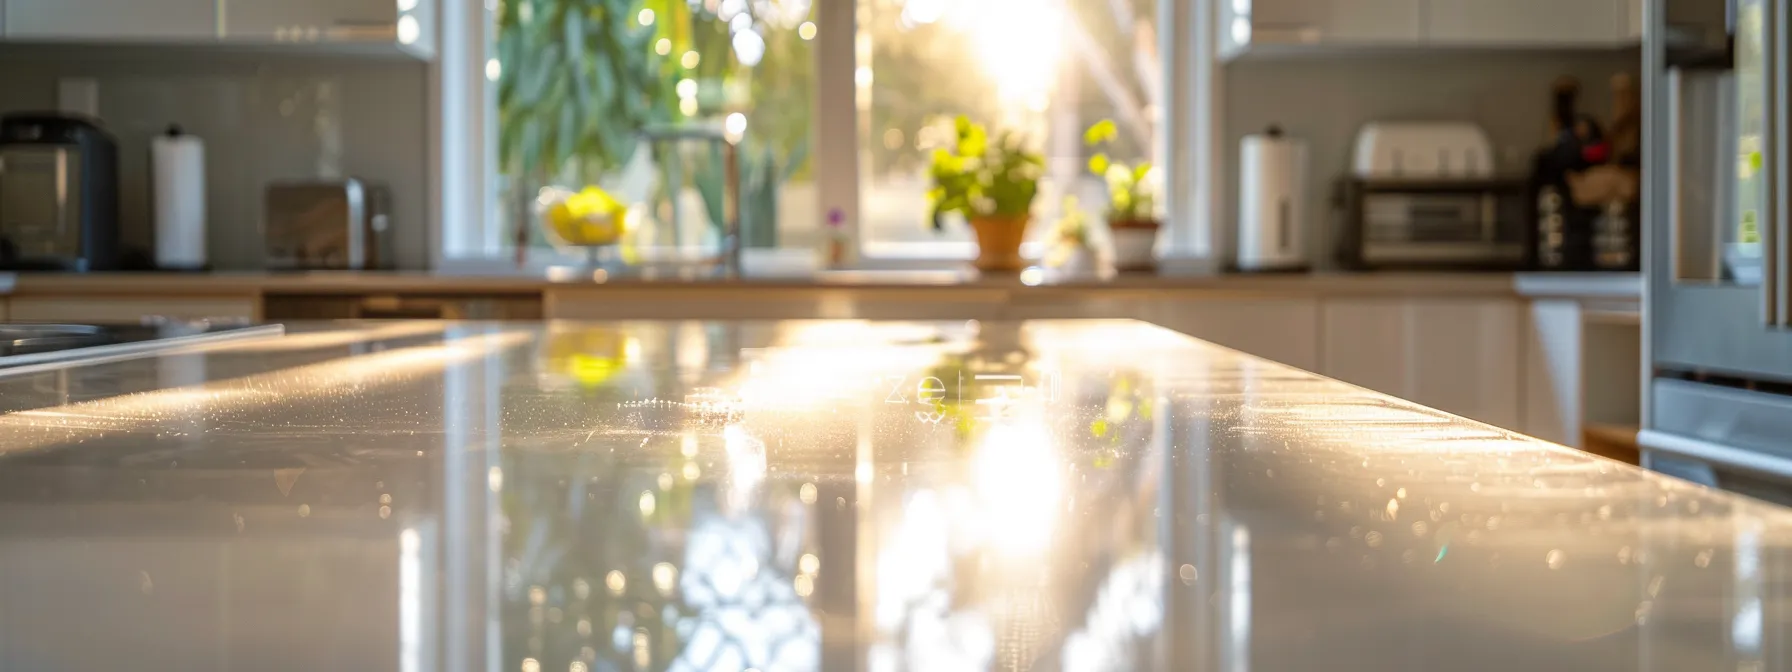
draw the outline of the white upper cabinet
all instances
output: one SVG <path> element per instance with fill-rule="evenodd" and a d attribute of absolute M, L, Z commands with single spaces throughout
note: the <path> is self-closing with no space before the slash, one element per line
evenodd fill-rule
<path fill-rule="evenodd" d="M 1530 46 L 1618 44 L 1627 38 L 1630 0 L 1427 0 L 1425 30 L 1428 40 L 1436 43 Z"/>
<path fill-rule="evenodd" d="M 435 7 L 438 0 L 0 0 L 0 23 L 8 40 L 61 40 L 103 43 L 162 43 L 315 44 L 320 51 L 339 50 L 344 47 L 376 51 L 396 51 L 427 57 L 433 52 Z"/>
<path fill-rule="evenodd" d="M 1375 44 L 1392 45 L 1417 43 L 1421 36 L 1421 0 L 1217 0 L 1220 4 L 1222 44 L 1229 53 L 1259 45 Z"/>
<path fill-rule="evenodd" d="M 1533 47 L 1608 47 L 1635 43 L 1640 37 L 1642 0 L 1216 0 L 1221 57 L 1232 58 L 1242 54 L 1337 47 L 1415 47 L 1488 46 L 1518 48 Z"/>
<path fill-rule="evenodd" d="M 432 50 L 435 0 L 220 0 L 224 9 L 223 38 L 235 42 L 319 43 L 337 45 L 392 45 L 417 55 L 428 55 Z"/>
<path fill-rule="evenodd" d="M 223 38 L 233 41 L 263 42 L 396 44 L 403 48 L 427 50 L 431 38 L 434 0 L 221 0 L 224 9 Z"/>
<path fill-rule="evenodd" d="M 8 39 L 37 40 L 189 41 L 214 39 L 217 34 L 216 0 L 0 0 L 3 10 L 5 35 Z"/>
<path fill-rule="evenodd" d="M 1421 39 L 1420 12 L 1421 0 L 1331 0 L 1322 28 L 1334 41 L 1371 43 L 1402 44 Z"/>
<path fill-rule="evenodd" d="M 323 40 L 331 31 L 339 34 L 344 31 L 382 32 L 388 39 L 395 39 L 397 14 L 395 0 L 313 0 L 305 2 L 290 0 L 225 0 L 225 38 L 265 39 L 286 38 L 295 31 L 302 37 L 308 32 Z"/>

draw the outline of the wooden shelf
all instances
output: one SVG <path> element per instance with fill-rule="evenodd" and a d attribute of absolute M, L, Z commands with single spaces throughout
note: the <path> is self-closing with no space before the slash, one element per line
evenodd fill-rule
<path fill-rule="evenodd" d="M 1640 460 L 1640 453 L 1637 441 L 1638 427 L 1623 425 L 1588 423 L 1583 429 L 1583 449 L 1591 453 L 1612 459 L 1637 465 Z"/>

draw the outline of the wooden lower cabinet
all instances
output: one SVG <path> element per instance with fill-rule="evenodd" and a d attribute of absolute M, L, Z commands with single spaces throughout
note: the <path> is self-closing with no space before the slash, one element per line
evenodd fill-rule
<path fill-rule="evenodd" d="M 261 318 L 259 301 L 252 296 L 229 297 L 152 298 L 146 297 L 75 295 L 71 296 L 14 296 L 7 301 L 6 320 L 21 322 L 137 323 L 147 318 L 162 317 L 180 319 L 233 319 L 252 320 Z"/>

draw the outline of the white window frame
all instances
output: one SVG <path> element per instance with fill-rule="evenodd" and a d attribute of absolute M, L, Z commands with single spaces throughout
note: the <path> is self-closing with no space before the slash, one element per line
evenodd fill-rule
<path fill-rule="evenodd" d="M 439 54 L 430 67 L 431 125 L 430 203 L 437 216 L 432 217 L 432 268 L 447 272 L 515 272 L 514 250 L 504 248 L 508 233 L 491 224 L 499 214 L 495 86 L 486 77 L 486 62 L 494 57 L 493 13 L 497 0 L 440 0 L 446 4 L 437 23 Z M 1214 190 L 1225 164 L 1219 150 L 1222 127 L 1218 104 L 1222 73 L 1213 39 L 1217 15 L 1216 0 L 1158 0 L 1158 24 L 1166 100 L 1158 155 L 1166 158 L 1166 226 L 1157 246 L 1162 268 L 1212 273 L 1220 267 L 1228 237 L 1225 226 L 1216 226 L 1225 202 Z M 857 226 L 862 192 L 858 103 L 856 23 L 857 0 L 816 0 L 817 37 L 814 51 L 817 87 L 815 177 L 820 213 L 842 212 L 854 264 L 887 264 L 918 261 L 913 255 L 871 256 Z M 571 257 L 531 249 L 531 268 L 577 261 Z M 931 257 L 926 262 L 948 261 L 951 257 Z"/>

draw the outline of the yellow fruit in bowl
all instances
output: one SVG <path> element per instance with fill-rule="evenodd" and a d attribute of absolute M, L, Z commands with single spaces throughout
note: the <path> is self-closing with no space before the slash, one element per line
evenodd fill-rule
<path fill-rule="evenodd" d="M 569 195 L 546 206 L 543 212 L 543 219 L 549 230 L 562 244 L 577 246 L 597 246 L 615 244 L 623 234 L 627 207 L 597 187 L 588 187 L 582 191 Z"/>

